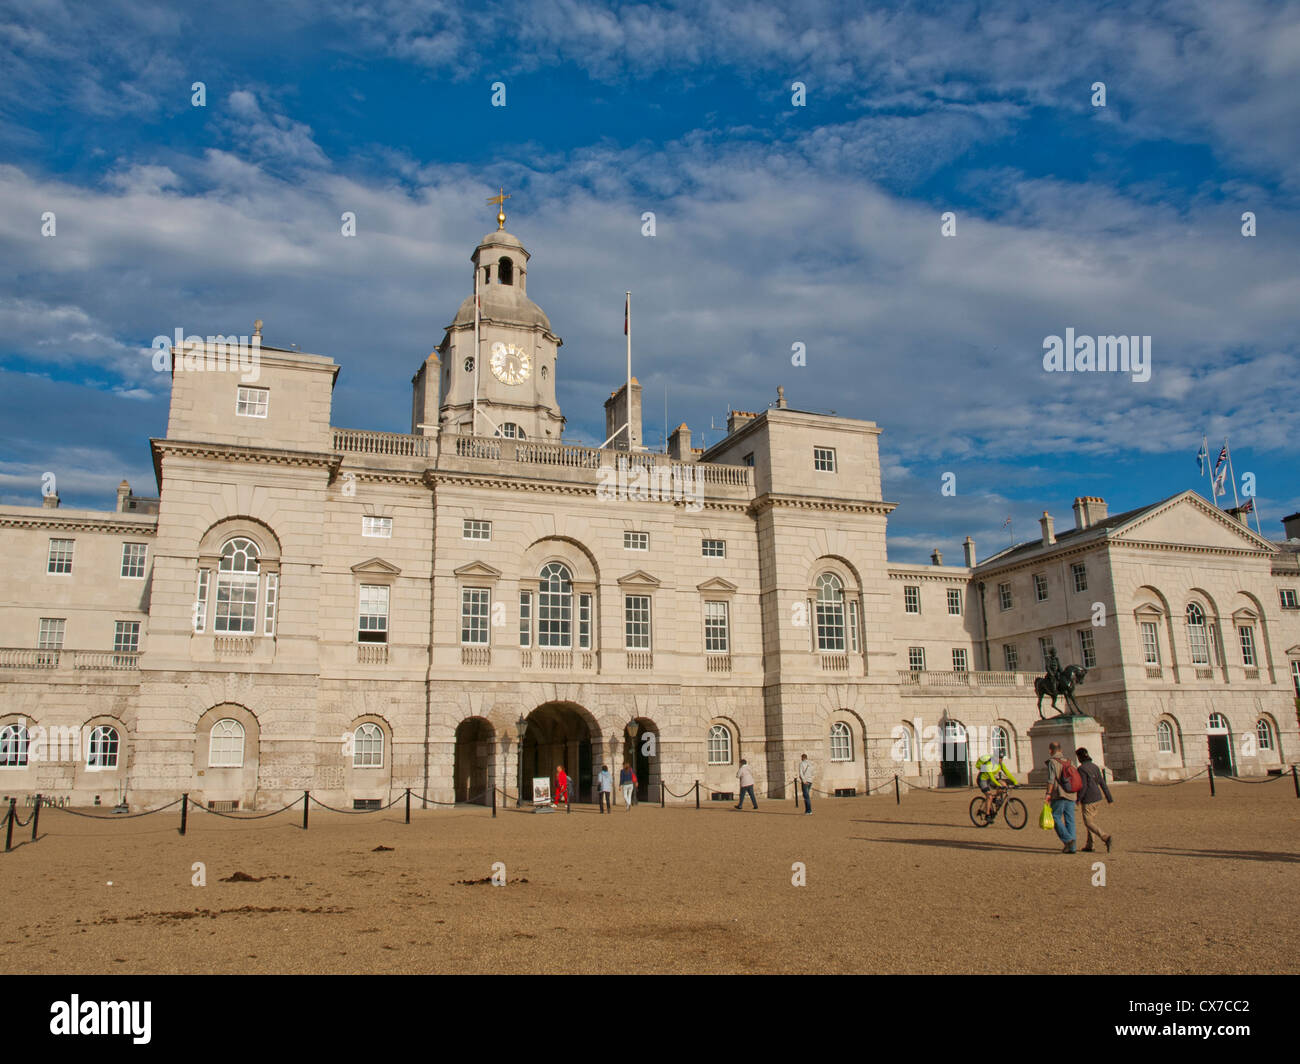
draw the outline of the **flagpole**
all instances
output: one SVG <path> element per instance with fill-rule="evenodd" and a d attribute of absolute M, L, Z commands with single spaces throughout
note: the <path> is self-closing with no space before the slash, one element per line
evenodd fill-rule
<path fill-rule="evenodd" d="M 626 347 L 627 369 L 626 405 L 627 423 L 626 429 L 627 433 L 627 448 L 630 454 L 632 450 L 631 421 L 631 383 L 632 379 L 631 364 L 631 338 L 630 315 L 630 291 L 626 291 Z"/>
<path fill-rule="evenodd" d="M 473 408 L 471 436 L 477 435 L 478 380 L 480 355 L 480 314 L 479 291 L 479 271 L 476 263 L 475 274 L 475 284 L 474 295 L 475 299 L 473 381 Z"/>
<path fill-rule="evenodd" d="M 1213 488 L 1213 476 L 1209 460 L 1208 447 L 1208 434 L 1203 434 L 1203 439 L 1201 451 L 1198 457 L 1201 467 L 1202 472 L 1207 478 L 1207 482 L 1211 490 L 1211 501 L 1214 502 L 1216 498 Z"/>
<path fill-rule="evenodd" d="M 1225 435 L 1224 442 L 1224 451 L 1226 452 L 1229 476 L 1232 479 L 1234 500 L 1234 508 L 1239 509 L 1240 505 L 1237 490 L 1235 475 L 1233 469 L 1230 451 L 1228 444 L 1228 439 Z"/>

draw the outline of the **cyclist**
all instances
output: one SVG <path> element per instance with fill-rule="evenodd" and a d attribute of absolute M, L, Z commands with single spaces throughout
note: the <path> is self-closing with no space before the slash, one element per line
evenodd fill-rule
<path fill-rule="evenodd" d="M 1008 769 L 1000 756 L 995 758 L 985 753 L 976 763 L 978 785 L 985 798 L 985 816 L 990 819 L 993 815 L 994 801 L 997 792 L 1004 789 L 1006 785 L 998 777 L 1003 777 L 1013 785 L 1018 785 L 1018 782 Z"/>

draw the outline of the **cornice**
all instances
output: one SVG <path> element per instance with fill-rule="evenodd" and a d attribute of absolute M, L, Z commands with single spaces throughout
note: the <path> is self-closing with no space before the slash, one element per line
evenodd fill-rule
<path fill-rule="evenodd" d="M 143 536 L 155 536 L 157 532 L 157 515 L 150 515 L 154 519 L 148 523 L 137 523 L 106 514 L 102 518 L 91 515 L 60 515 L 57 510 L 48 510 L 40 514 L 24 515 L 0 514 L 0 527 L 8 528 L 55 529 L 69 531 L 120 533 Z"/>
<path fill-rule="evenodd" d="M 889 580 L 912 580 L 951 583 L 955 581 L 967 584 L 971 582 L 971 570 L 965 567 L 934 566 L 935 572 L 924 571 L 910 572 L 890 569 L 887 573 Z"/>
<path fill-rule="evenodd" d="M 266 448 L 244 445 L 163 439 L 151 439 L 151 445 L 156 455 L 163 456 L 190 457 L 273 465 L 301 466 L 333 469 L 342 463 L 342 454 L 337 452 L 294 451 L 275 448 Z"/>
<path fill-rule="evenodd" d="M 1122 539 L 1107 539 L 1108 545 L 1117 548 L 1133 548 L 1139 550 L 1159 551 L 1164 553 L 1177 552 L 1201 555 L 1214 555 L 1230 557 L 1241 557 L 1265 559 L 1271 559 L 1275 552 L 1262 548 L 1236 548 L 1213 545 L 1198 545 Z"/>
<path fill-rule="evenodd" d="M 479 488 L 493 488 L 501 490 L 530 492 L 545 494 L 598 498 L 597 485 L 569 483 L 503 476 L 492 474 L 478 474 L 430 470 L 423 475 L 424 482 L 435 489 L 441 484 Z M 706 493 L 703 502 L 703 509 L 743 512 L 750 506 L 747 501 L 710 500 Z M 683 498 L 679 500 L 665 500 L 653 504 L 647 499 L 647 504 L 686 509 L 692 500 Z"/>
<path fill-rule="evenodd" d="M 861 501 L 832 499 L 827 497 L 798 496 L 773 493 L 767 493 L 752 501 L 748 507 L 751 513 L 756 516 L 770 509 L 781 508 L 869 514 L 887 516 L 897 508 L 897 504 L 876 500 Z"/>

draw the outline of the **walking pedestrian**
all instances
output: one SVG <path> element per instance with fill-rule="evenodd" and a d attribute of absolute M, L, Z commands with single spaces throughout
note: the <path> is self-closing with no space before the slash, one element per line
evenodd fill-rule
<path fill-rule="evenodd" d="M 1063 853 L 1076 853 L 1075 806 L 1078 794 L 1064 787 L 1065 777 L 1070 771 L 1077 775 L 1078 770 L 1061 754 L 1061 745 L 1052 741 L 1049 745 L 1049 757 L 1046 762 L 1048 777 L 1045 797 L 1050 804 L 1056 832 L 1063 845 Z"/>
<path fill-rule="evenodd" d="M 798 768 L 798 776 L 801 786 L 806 815 L 811 815 L 811 804 L 810 800 L 813 776 L 813 765 L 803 753 Z"/>
<path fill-rule="evenodd" d="M 612 776 L 607 765 L 602 765 L 597 779 L 599 811 L 602 815 L 606 812 L 612 813 Z"/>
<path fill-rule="evenodd" d="M 633 787 L 633 782 L 634 776 L 628 762 L 624 762 L 620 772 L 620 787 L 625 804 L 625 808 L 630 811 L 632 803 Z"/>
<path fill-rule="evenodd" d="M 1085 828 L 1087 832 L 1086 842 L 1082 852 L 1094 852 L 1093 840 L 1094 836 L 1105 844 L 1107 852 L 1111 851 L 1113 834 L 1106 834 L 1100 829 L 1097 817 L 1103 796 L 1107 804 L 1113 804 L 1113 799 L 1105 779 L 1105 773 L 1092 760 L 1086 748 L 1078 748 L 1075 753 L 1079 763 L 1079 771 L 1084 781 L 1084 788 L 1079 796 Z"/>
<path fill-rule="evenodd" d="M 556 774 L 555 805 L 568 804 L 569 798 L 568 791 L 569 785 L 569 781 L 563 765 L 558 765 Z"/>
<path fill-rule="evenodd" d="M 754 778 L 752 771 L 748 766 L 747 760 L 742 758 L 737 776 L 740 788 L 739 802 L 735 809 L 743 809 L 744 796 L 748 793 L 754 809 L 758 809 L 755 794 Z"/>

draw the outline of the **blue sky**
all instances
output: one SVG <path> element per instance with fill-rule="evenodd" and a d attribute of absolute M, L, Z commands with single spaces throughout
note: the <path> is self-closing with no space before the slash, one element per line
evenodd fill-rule
<path fill-rule="evenodd" d="M 1191 487 L 1206 491 L 1193 459 L 1202 435 L 1231 438 L 1236 474 L 1255 473 L 1265 535 L 1280 537 L 1279 517 L 1300 509 L 1292 434 L 1300 404 L 1300 172 L 1300 4 L 1206 3 L 676 4 L 345 2 L 177 4 L 0 2 L 0 503 L 37 505 L 43 471 L 55 471 L 64 506 L 107 508 L 123 475 L 143 494 L 155 491 L 146 437 L 165 433 L 168 378 L 151 370 L 149 343 L 156 334 L 246 332 L 262 317 L 268 342 L 328 354 L 342 365 L 332 419 L 341 426 L 407 431 L 410 377 L 472 286 L 468 255 L 494 222 L 484 198 L 507 185 L 511 229 L 532 251 L 528 289 L 563 338 L 558 395 L 574 442 L 600 441 L 604 398 L 622 374 L 621 293 L 634 291 L 637 375 L 645 387 L 646 441 L 660 444 L 665 387 L 670 419 L 714 443 L 729 408 L 763 409 L 783 384 L 791 405 L 879 422 L 893 559 L 922 562 L 936 546 L 955 560 L 968 533 L 984 555 L 1007 545 L 1006 516 L 1027 536 L 1045 507 L 1067 528 L 1074 495 L 1103 495 L 1114 513 Z M 1080 334 L 1151 335 L 1152 379 L 1042 372 L 1043 338 L 1072 327 Z M 339 236 L 342 211 L 357 212 L 358 236 Z M 41 237 L 42 212 L 56 212 L 57 237 Z M 190 106 L 192 82 L 206 83 L 207 107 Z M 956 236 L 940 236 L 942 212 L 956 212 Z M 656 236 L 641 236 L 642 212 L 656 212 Z M 1095 81 L 1106 83 L 1107 107 L 1091 106 Z M 1256 214 L 1257 236 L 1242 236 L 1242 212 Z M 495 81 L 506 84 L 507 106 L 490 106 Z M 806 84 L 806 107 L 791 106 L 793 82 Z M 790 365 L 794 342 L 806 344 L 807 366 Z M 940 494 L 943 473 L 956 473 L 956 496 Z"/>

